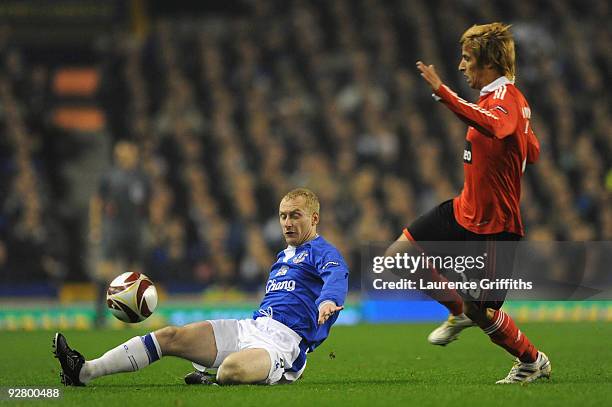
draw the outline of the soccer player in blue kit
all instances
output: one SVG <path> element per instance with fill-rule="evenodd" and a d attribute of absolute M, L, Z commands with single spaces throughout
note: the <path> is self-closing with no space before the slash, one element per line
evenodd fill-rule
<path fill-rule="evenodd" d="M 337 249 L 317 234 L 320 205 L 317 196 L 309 189 L 299 188 L 288 192 L 279 203 L 279 221 L 288 247 L 279 253 L 276 262 L 272 265 L 260 309 L 255 311 L 252 319 L 236 320 L 214 320 L 192 323 L 181 327 L 169 326 L 143 336 L 137 336 L 110 350 L 97 359 L 87 360 L 78 352 L 69 347 L 64 336 L 58 332 L 53 339 L 54 353 L 61 365 L 61 380 L 66 385 L 83 386 L 95 378 L 116 373 L 140 370 L 164 356 L 181 357 L 203 367 L 217 368 L 216 381 L 220 384 L 265 384 L 288 383 L 298 380 L 306 366 L 306 354 L 312 351 L 326 339 L 343 306 L 347 292 L 349 271 L 345 261 Z M 187 383 L 209 383 L 205 373 L 194 372 L 186 377 Z"/>

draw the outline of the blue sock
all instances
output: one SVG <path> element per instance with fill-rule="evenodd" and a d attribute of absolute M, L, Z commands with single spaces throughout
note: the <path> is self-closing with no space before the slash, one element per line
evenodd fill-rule
<path fill-rule="evenodd" d="M 140 337 L 145 347 L 146 352 L 149 359 L 149 364 L 159 360 L 162 355 L 159 345 L 154 333 L 150 333 Z"/>

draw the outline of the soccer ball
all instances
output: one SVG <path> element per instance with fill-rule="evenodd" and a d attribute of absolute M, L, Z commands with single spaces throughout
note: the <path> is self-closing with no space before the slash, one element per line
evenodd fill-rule
<path fill-rule="evenodd" d="M 131 323 L 135 323 L 143 321 L 153 313 L 157 305 L 158 298 L 156 289 L 152 282 L 146 275 L 135 272 L 127 272 L 120 275 L 113 280 L 108 287 L 106 299 L 108 308 L 115 317 L 124 322 Z"/>

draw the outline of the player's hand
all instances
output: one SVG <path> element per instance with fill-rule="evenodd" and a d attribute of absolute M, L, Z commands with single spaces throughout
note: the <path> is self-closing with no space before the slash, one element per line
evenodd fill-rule
<path fill-rule="evenodd" d="M 319 310 L 318 324 L 321 325 L 325 323 L 332 315 L 341 310 L 345 308 L 342 306 L 338 306 L 334 303 L 330 302 L 331 303 L 325 303 Z"/>
<path fill-rule="evenodd" d="M 420 75 L 427 81 L 432 88 L 434 92 L 438 90 L 442 84 L 442 82 L 435 70 L 434 65 L 426 65 L 421 61 L 417 61 L 416 66 L 421 73 Z"/>

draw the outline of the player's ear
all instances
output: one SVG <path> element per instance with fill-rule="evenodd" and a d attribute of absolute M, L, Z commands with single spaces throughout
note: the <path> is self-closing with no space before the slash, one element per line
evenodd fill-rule
<path fill-rule="evenodd" d="M 314 226 L 318 224 L 319 222 L 319 214 L 316 212 L 315 211 L 312 215 L 312 226 Z"/>

